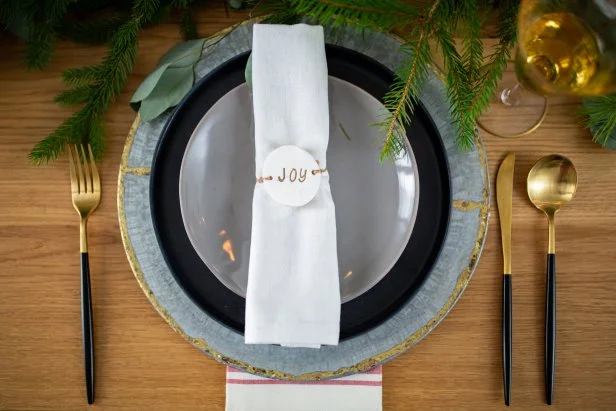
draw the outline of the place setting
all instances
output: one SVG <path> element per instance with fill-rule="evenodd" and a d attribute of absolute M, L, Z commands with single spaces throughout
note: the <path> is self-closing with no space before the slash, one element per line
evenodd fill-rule
<path fill-rule="evenodd" d="M 432 69 L 410 126 L 405 129 L 404 154 L 392 161 L 379 159 L 378 130 L 374 125 L 384 113 L 382 100 L 393 80 L 393 70 L 400 60 L 399 39 L 383 34 L 300 24 L 288 26 L 247 23 L 204 44 L 203 59 L 195 63 L 196 84 L 173 111 L 147 123 L 136 118 L 124 149 L 118 187 L 118 208 L 123 241 L 136 279 L 153 306 L 176 332 L 209 356 L 227 366 L 227 409 L 241 409 L 242 401 L 259 401 L 245 390 L 268 387 L 267 381 L 303 381 L 301 385 L 281 384 L 274 389 L 289 389 L 289 402 L 298 388 L 303 398 L 311 397 L 310 390 L 335 390 L 352 385 L 362 392 L 356 399 L 372 404 L 367 409 L 381 409 L 381 364 L 411 348 L 438 325 L 461 296 L 477 264 L 485 240 L 490 204 L 489 183 L 483 142 L 477 133 L 475 151 L 458 150 L 441 72 Z M 337 409 L 360 409 L 346 391 Z"/>

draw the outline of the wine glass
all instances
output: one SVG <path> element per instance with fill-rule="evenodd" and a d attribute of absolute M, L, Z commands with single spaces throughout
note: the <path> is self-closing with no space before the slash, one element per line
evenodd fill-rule
<path fill-rule="evenodd" d="M 547 95 L 558 95 L 596 96 L 616 92 L 616 0 L 522 0 L 518 18 L 518 48 L 516 54 L 514 70 L 505 73 L 495 100 L 479 121 L 479 125 L 487 131 L 500 137 L 518 137 L 528 134 L 540 126 L 547 111 Z"/>

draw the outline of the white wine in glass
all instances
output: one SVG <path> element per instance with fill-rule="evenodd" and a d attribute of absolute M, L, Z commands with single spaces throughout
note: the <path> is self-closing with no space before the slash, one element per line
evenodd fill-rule
<path fill-rule="evenodd" d="M 616 0 L 522 0 L 518 23 L 518 31 L 519 47 L 516 58 L 516 72 L 522 85 L 543 94 L 605 95 L 616 91 Z"/>
<path fill-rule="evenodd" d="M 544 119 L 547 108 L 547 96 L 557 94 L 563 95 L 598 96 L 616 92 L 616 0 L 522 0 L 518 17 L 518 47 L 515 60 L 515 73 L 506 72 L 495 100 L 490 108 L 482 117 L 479 123 L 486 130 L 500 137 L 520 137 L 534 131 Z"/>

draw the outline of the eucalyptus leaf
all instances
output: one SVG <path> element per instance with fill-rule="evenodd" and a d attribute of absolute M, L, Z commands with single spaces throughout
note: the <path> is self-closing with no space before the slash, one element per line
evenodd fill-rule
<path fill-rule="evenodd" d="M 242 9 L 244 5 L 244 0 L 228 0 L 228 4 L 234 9 Z"/>
<path fill-rule="evenodd" d="M 180 43 L 175 46 L 164 55 L 159 62 L 159 66 L 166 64 L 170 64 L 171 67 L 183 67 L 191 65 L 195 63 L 199 60 L 205 40 L 205 38 L 191 40 Z"/>
<path fill-rule="evenodd" d="M 167 68 L 169 67 L 170 63 L 166 63 L 158 67 L 148 75 L 140 85 L 133 95 L 131 99 L 131 103 L 136 103 L 141 101 L 148 97 L 154 89 L 164 73 Z"/>
<path fill-rule="evenodd" d="M 182 67 L 170 67 L 166 69 L 158 82 L 150 94 L 141 103 L 139 112 L 143 121 L 149 121 L 155 118 L 169 108 L 176 106 L 190 90 L 194 81 L 194 75 L 193 68 L 191 65 Z"/>
<path fill-rule="evenodd" d="M 245 80 L 247 85 L 249 89 L 252 89 L 252 55 L 251 53 L 247 61 L 247 63 L 245 69 Z"/>
<path fill-rule="evenodd" d="M 147 76 L 133 95 L 130 102 L 131 106 L 134 110 L 140 110 L 140 104 L 137 104 L 148 97 L 156 87 L 168 68 L 177 68 L 190 67 L 199 60 L 205 39 L 197 39 L 179 43 L 170 50 L 161 58 L 157 67 Z"/>

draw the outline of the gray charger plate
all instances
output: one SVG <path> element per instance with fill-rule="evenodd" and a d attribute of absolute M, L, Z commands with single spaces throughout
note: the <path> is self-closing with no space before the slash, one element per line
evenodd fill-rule
<path fill-rule="evenodd" d="M 455 147 L 455 131 L 451 123 L 443 84 L 436 70 L 427 80 L 421 100 L 439 130 L 445 147 L 451 175 L 452 201 L 449 226 L 440 255 L 428 277 L 412 299 L 390 318 L 370 331 L 344 341 L 336 347 L 324 347 L 319 350 L 243 344 L 243 336 L 218 323 L 195 305 L 176 282 L 159 249 L 153 226 L 149 204 L 149 174 L 155 148 L 169 113 L 150 123 L 141 123 L 137 117 L 128 136 L 121 163 L 118 188 L 118 207 L 121 232 L 127 255 L 136 278 L 149 300 L 171 327 L 199 349 L 222 363 L 267 377 L 290 379 L 315 379 L 332 378 L 369 369 L 402 353 L 427 335 L 444 317 L 454 305 L 471 278 L 484 244 L 489 214 L 489 181 L 483 145 L 478 137 L 475 151 L 463 153 Z M 371 57 L 394 70 L 404 57 L 397 39 L 378 33 L 362 33 L 347 29 L 326 29 L 326 41 L 352 49 Z M 196 78 L 202 78 L 221 63 L 251 48 L 252 23 L 237 28 L 218 42 L 216 37 L 206 42 L 202 58 L 196 67 Z"/>

